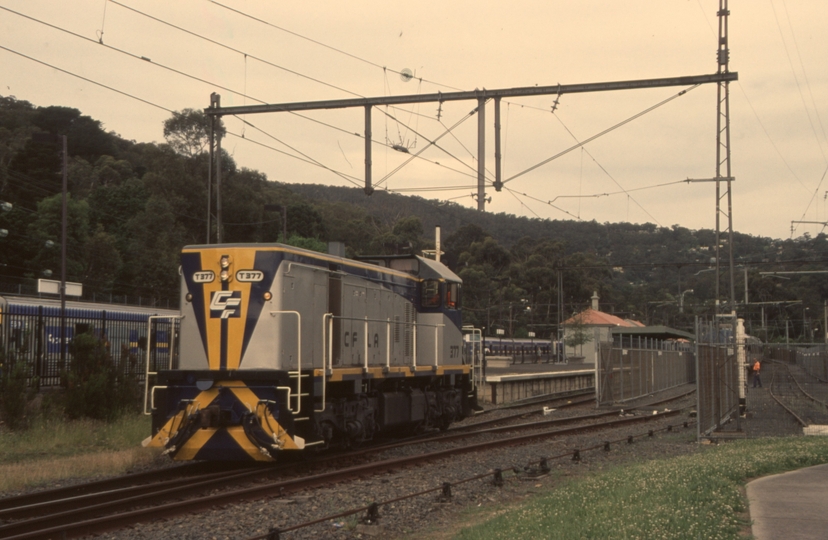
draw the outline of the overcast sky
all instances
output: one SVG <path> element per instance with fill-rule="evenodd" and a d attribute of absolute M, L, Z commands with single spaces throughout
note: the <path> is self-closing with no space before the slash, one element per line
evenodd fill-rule
<path fill-rule="evenodd" d="M 495 2 L 490 0 L 305 2 L 220 0 L 0 0 L 0 93 L 41 106 L 70 106 L 102 122 L 106 129 L 139 142 L 163 142 L 162 122 L 175 110 L 208 107 L 210 92 L 220 93 L 223 106 L 552 85 L 713 74 L 716 70 L 718 0 L 571 0 Z M 729 24 L 730 70 L 740 76 L 730 87 L 734 230 L 774 238 L 790 238 L 792 221 L 828 221 L 826 167 L 828 107 L 828 40 L 824 36 L 828 2 L 813 0 L 731 0 Z M 716 84 L 699 86 L 587 144 L 508 182 L 499 194 L 489 186 L 487 210 L 543 218 L 679 225 L 693 229 L 715 228 L 715 183 L 682 183 L 686 179 L 713 178 L 716 170 Z M 381 108 L 373 112 L 373 176 L 377 189 L 402 190 L 433 188 L 415 194 L 476 208 L 477 119 L 471 115 L 475 101 Z M 362 186 L 363 170 L 363 109 L 252 115 L 224 120 L 231 135 L 223 142 L 239 166 L 260 170 L 273 181 Z M 504 99 L 501 112 L 504 179 L 511 177 L 688 89 L 684 87 L 562 95 L 553 114 L 554 96 Z M 494 175 L 494 108 L 487 107 L 487 169 Z M 794 237 L 821 232 L 823 225 L 795 224 Z M 422 157 L 395 171 L 410 156 L 393 149 L 394 144 Z M 405 82 L 399 73 L 406 68 L 415 76 Z"/>

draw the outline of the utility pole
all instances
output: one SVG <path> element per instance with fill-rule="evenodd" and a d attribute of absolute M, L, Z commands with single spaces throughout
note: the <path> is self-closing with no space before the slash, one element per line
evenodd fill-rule
<path fill-rule="evenodd" d="M 60 343 L 61 367 L 64 368 L 66 364 L 66 312 L 65 307 L 66 285 L 66 265 L 67 243 L 67 227 L 68 223 L 67 212 L 68 207 L 67 200 L 68 175 L 67 158 L 68 152 L 67 137 L 62 134 L 62 216 L 61 249 L 61 273 L 60 296 L 60 317 L 61 321 L 60 330 Z"/>
<path fill-rule="evenodd" d="M 61 277 L 59 293 L 60 297 L 60 327 L 59 332 L 61 365 L 65 367 L 66 353 L 65 303 L 66 289 L 66 269 L 67 247 L 68 209 L 68 144 L 66 135 L 54 135 L 47 133 L 36 133 L 31 136 L 34 141 L 52 145 L 61 144 L 62 199 L 61 212 Z"/>

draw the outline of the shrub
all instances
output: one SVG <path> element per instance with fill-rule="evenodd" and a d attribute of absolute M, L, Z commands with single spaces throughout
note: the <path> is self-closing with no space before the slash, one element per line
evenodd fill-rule
<path fill-rule="evenodd" d="M 137 381 L 128 375 L 135 359 L 130 356 L 121 358 L 117 365 L 107 351 L 104 343 L 86 332 L 75 337 L 69 347 L 73 358 L 70 369 L 63 374 L 64 382 L 66 388 L 65 403 L 66 414 L 71 418 L 85 417 L 109 421 L 113 420 L 123 412 L 137 409 L 140 398 L 140 390 Z"/>
<path fill-rule="evenodd" d="M 7 427 L 12 430 L 24 429 L 29 424 L 26 415 L 26 409 L 28 401 L 28 367 L 26 363 L 21 361 L 13 362 L 6 362 L 0 359 L 0 411 Z"/>

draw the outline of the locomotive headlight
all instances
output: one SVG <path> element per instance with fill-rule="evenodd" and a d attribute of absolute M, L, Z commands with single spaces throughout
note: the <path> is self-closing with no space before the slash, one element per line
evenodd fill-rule
<path fill-rule="evenodd" d="M 223 269 L 220 274 L 220 280 L 224 282 L 228 281 L 230 277 L 230 273 L 227 269 Z"/>
<path fill-rule="evenodd" d="M 270 291 L 266 291 L 263 295 L 264 300 L 266 301 L 270 301 L 272 298 L 272 294 Z"/>
<path fill-rule="evenodd" d="M 220 259 L 220 268 L 225 269 L 229 268 L 230 264 L 230 257 L 226 255 L 223 255 Z"/>

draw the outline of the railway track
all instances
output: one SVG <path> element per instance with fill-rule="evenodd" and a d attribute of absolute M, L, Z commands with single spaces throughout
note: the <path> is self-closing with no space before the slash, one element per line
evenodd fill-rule
<path fill-rule="evenodd" d="M 808 374 L 799 366 L 775 362 L 769 389 L 771 397 L 778 403 L 803 427 L 814 425 L 828 425 L 828 385 L 819 381 L 814 377 Z"/>
<path fill-rule="evenodd" d="M 119 479 L 21 497 L 0 500 L 0 519 L 6 523 L 0 527 L 0 538 L 70 538 L 122 527 L 146 520 L 201 511 L 215 506 L 286 494 L 366 475 L 451 457 L 459 454 L 483 451 L 503 446 L 524 444 L 542 439 L 561 437 L 587 430 L 611 429 L 619 426 L 652 421 L 679 414 L 679 410 L 654 415 L 620 416 L 617 410 L 570 417 L 509 424 L 513 420 L 540 414 L 543 408 L 448 431 L 435 436 L 363 449 L 355 452 L 325 456 L 299 463 L 286 463 L 265 468 L 231 468 L 219 471 L 198 470 L 210 464 L 198 464 L 187 470 L 175 468 L 177 478 L 169 479 L 170 470 L 158 471 L 117 483 Z M 415 443 L 428 445 L 427 450 L 408 456 L 370 461 L 368 456 Z M 360 460 L 364 462 L 344 468 L 340 467 L 314 473 L 312 469 Z M 458 442 L 477 438 L 474 442 L 458 446 Z M 159 478 L 167 478 L 163 482 L 149 483 Z"/>

